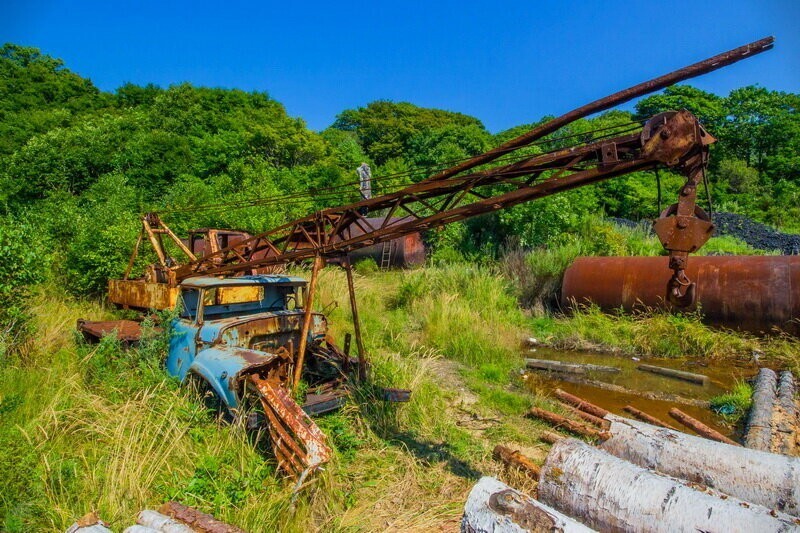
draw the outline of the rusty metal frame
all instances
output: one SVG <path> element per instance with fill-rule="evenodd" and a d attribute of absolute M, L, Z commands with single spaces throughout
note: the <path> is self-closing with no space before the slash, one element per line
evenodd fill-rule
<path fill-rule="evenodd" d="M 643 141 L 638 134 L 603 140 L 575 148 L 555 151 L 491 169 L 466 174 L 461 173 L 497 159 L 531 143 L 578 119 L 674 84 L 718 69 L 772 48 L 775 39 L 768 37 L 629 88 L 583 106 L 548 122 L 500 146 L 398 191 L 336 208 L 322 210 L 175 269 L 175 283 L 192 276 L 208 274 L 231 274 L 255 268 L 311 259 L 316 256 L 341 257 L 356 248 L 379 243 L 411 233 L 505 208 L 561 191 L 621 175 L 625 173 L 664 165 L 677 168 L 685 164 L 686 151 L 681 151 L 679 157 L 665 158 L 664 153 L 642 152 Z M 375 229 L 366 220 L 366 215 L 384 211 L 389 211 L 383 222 Z M 680 143 L 663 139 L 662 151 L 675 150 Z M 344 233 L 352 224 L 362 229 L 364 235 L 350 236 Z M 410 216 L 400 220 L 390 221 L 390 217 L 399 208 Z M 480 199 L 468 205 L 458 205 L 468 194 Z M 551 170 L 559 171 L 545 180 L 540 179 Z M 256 261 L 255 254 L 264 252 L 268 255 Z M 652 130 L 664 128 L 666 124 L 651 125 Z M 606 154 L 608 146 L 613 146 L 615 154 Z M 513 189 L 497 191 L 504 186 Z"/>
<path fill-rule="evenodd" d="M 306 478 L 329 460 L 332 453 L 321 430 L 290 396 L 287 389 L 276 381 L 262 378 L 256 374 L 252 374 L 247 377 L 257 390 L 268 422 L 267 426 L 278 468 L 296 480 L 295 492 L 300 489 Z"/>
<path fill-rule="evenodd" d="M 366 354 L 363 343 L 359 317 L 351 263 L 348 257 L 345 257 L 343 262 L 346 273 L 353 325 L 355 334 L 358 352 L 358 378 L 363 381 L 367 379 L 367 369 Z"/>
<path fill-rule="evenodd" d="M 310 326 L 312 318 L 312 314 L 314 299 L 318 282 L 318 276 L 320 269 L 324 266 L 324 262 L 320 256 L 315 256 L 313 264 L 310 283 L 304 305 L 304 316 L 303 321 L 293 376 L 293 385 L 295 386 L 299 383 L 301 378 Z"/>

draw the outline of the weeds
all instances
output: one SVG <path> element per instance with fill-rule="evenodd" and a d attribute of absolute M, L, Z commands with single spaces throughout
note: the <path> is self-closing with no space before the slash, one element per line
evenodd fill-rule
<path fill-rule="evenodd" d="M 738 380 L 733 389 L 729 392 L 715 397 L 710 400 L 711 408 L 732 423 L 736 423 L 749 412 L 752 401 L 752 387 L 746 382 Z"/>
<path fill-rule="evenodd" d="M 658 313 L 616 317 L 589 307 L 570 316 L 530 316 L 517 305 L 518 293 L 497 267 L 461 263 L 402 272 L 357 271 L 355 279 L 365 345 L 371 360 L 371 381 L 357 386 L 353 399 L 341 412 L 318 419 L 334 450 L 334 458 L 313 486 L 291 506 L 291 485 L 277 477 L 273 460 L 262 444 L 238 425 L 221 425 L 162 369 L 167 336 L 154 334 L 139 348 L 127 351 L 108 339 L 93 347 L 80 343 L 72 331 L 77 318 L 110 318 L 111 312 L 99 305 L 69 298 L 51 284 L 44 287 L 30 303 L 37 341 L 0 368 L 0 530 L 9 531 L 63 530 L 76 518 L 95 508 L 116 527 L 131 523 L 137 511 L 174 498 L 252 531 L 429 529 L 457 521 L 466 492 L 477 476 L 499 470 L 489 458 L 490 444 L 501 442 L 527 447 L 536 455 L 535 438 L 545 426 L 522 416 L 532 404 L 559 410 L 542 397 L 529 394 L 513 377 L 522 364 L 518 341 L 529 333 L 562 348 L 615 349 L 634 354 L 747 358 L 754 349 L 797 370 L 796 341 L 781 337 L 762 339 L 706 328 L 695 315 L 674 316 Z M 332 336 L 338 340 L 353 329 L 345 276 L 341 270 L 326 268 L 320 274 L 319 308 L 328 308 Z M 411 402 L 400 405 L 380 401 L 382 387 L 412 388 Z M 569 253 L 538 260 L 537 271 L 555 274 Z"/>

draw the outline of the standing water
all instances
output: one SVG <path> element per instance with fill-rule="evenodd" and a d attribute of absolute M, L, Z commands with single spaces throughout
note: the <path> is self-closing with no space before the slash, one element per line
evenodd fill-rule
<path fill-rule="evenodd" d="M 527 387 L 535 393 L 551 396 L 555 388 L 559 388 L 622 416 L 631 417 L 623 408 L 630 405 L 653 416 L 670 425 L 687 432 L 692 432 L 670 417 L 668 413 L 671 408 L 676 407 L 727 436 L 735 434 L 735 427 L 709 408 L 708 403 L 711 398 L 730 391 L 737 383 L 753 376 L 757 370 L 755 366 L 739 362 L 690 359 L 633 358 L 629 356 L 583 352 L 561 351 L 548 348 L 537 348 L 524 351 L 523 357 L 571 363 L 601 365 L 618 368 L 619 372 L 614 373 L 593 371 L 578 375 L 529 369 L 523 377 Z M 639 370 L 640 363 L 701 374 L 710 378 L 703 385 Z"/>

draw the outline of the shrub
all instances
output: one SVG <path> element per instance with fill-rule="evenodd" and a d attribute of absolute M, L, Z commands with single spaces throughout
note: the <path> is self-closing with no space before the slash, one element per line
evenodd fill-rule
<path fill-rule="evenodd" d="M 0 221 L 0 357 L 7 353 L 15 351 L 27 338 L 30 331 L 27 303 L 30 293 L 31 286 L 43 280 L 50 264 L 47 257 L 42 253 L 41 236 L 29 225 L 10 218 L 5 218 Z"/>

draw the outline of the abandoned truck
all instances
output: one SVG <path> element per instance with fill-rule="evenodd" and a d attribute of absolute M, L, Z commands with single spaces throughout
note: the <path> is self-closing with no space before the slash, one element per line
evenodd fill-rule
<path fill-rule="evenodd" d="M 325 317 L 311 311 L 318 274 L 325 262 L 337 262 L 345 268 L 358 357 L 358 380 L 364 382 L 368 376 L 349 254 L 359 249 L 628 174 L 666 167 L 685 175 L 677 203 L 664 210 L 653 228 L 669 255 L 664 301 L 681 310 L 696 304 L 696 284 L 687 275 L 688 258 L 710 238 L 715 228 L 709 216 L 697 206 L 697 189 L 705 184 L 710 145 L 716 141 L 688 110 L 668 111 L 610 134 L 605 128 L 550 152 L 523 155 L 491 167 L 485 167 L 583 117 L 771 49 L 773 38 L 766 38 L 600 99 L 540 125 L 520 136 L 401 189 L 350 204 L 322 209 L 198 258 L 154 213 L 146 214 L 123 280 L 109 280 L 109 301 L 125 307 L 143 309 L 173 309 L 179 298 L 185 310 L 174 322 L 175 329 L 167 364 L 170 374 L 200 380 L 232 412 L 241 413 L 251 390 L 261 403 L 278 466 L 298 478 L 298 485 L 330 456 L 323 434 L 289 394 L 304 380 L 316 393 L 337 394 L 351 367 L 347 338 L 342 352 L 327 338 Z M 307 296 L 303 279 L 252 272 L 314 260 Z M 130 279 L 140 245 L 147 237 L 159 262 L 147 266 L 141 279 Z M 164 251 L 165 235 L 189 260 L 179 264 Z M 386 390 L 385 400 L 407 400 L 409 391 Z M 86 334 L 93 325 L 86 323 L 80 328 Z M 404 210 L 408 216 L 396 217 L 398 210 Z M 361 231 L 346 233 L 355 224 Z"/>
<path fill-rule="evenodd" d="M 309 416 L 329 412 L 341 406 L 348 391 L 344 385 L 357 363 L 333 344 L 327 334 L 327 320 L 321 313 L 309 312 L 309 326 L 305 343 L 301 342 L 305 311 L 307 282 L 302 278 L 284 275 L 261 274 L 224 278 L 202 276 L 186 279 L 177 287 L 177 315 L 170 323 L 169 347 L 165 363 L 167 372 L 198 391 L 206 403 L 227 419 L 243 418 L 250 429 L 266 426 L 279 468 L 296 480 L 298 488 L 308 476 L 330 459 L 331 452 L 322 433 Z M 79 329 L 88 337 L 95 339 L 114 333 L 120 339 L 138 340 L 140 333 L 139 323 L 123 320 L 107 322 L 79 322 Z M 301 408 L 290 394 L 297 354 L 305 345 L 304 377 L 309 391 Z"/>
<path fill-rule="evenodd" d="M 271 275 L 257 275 L 232 278 L 198 277 L 185 280 L 180 287 L 180 315 L 173 320 L 166 363 L 168 373 L 184 382 L 188 379 L 199 380 L 202 387 L 212 391 L 227 411 L 235 415 L 243 406 L 243 396 L 246 388 L 245 377 L 249 374 L 261 374 L 283 384 L 288 380 L 289 365 L 276 364 L 284 355 L 280 348 L 299 344 L 303 314 L 302 298 L 306 283 L 302 278 Z M 313 346 L 324 342 L 327 328 L 325 319 L 320 313 L 312 313 L 312 324 L 307 341 L 313 352 Z"/>

